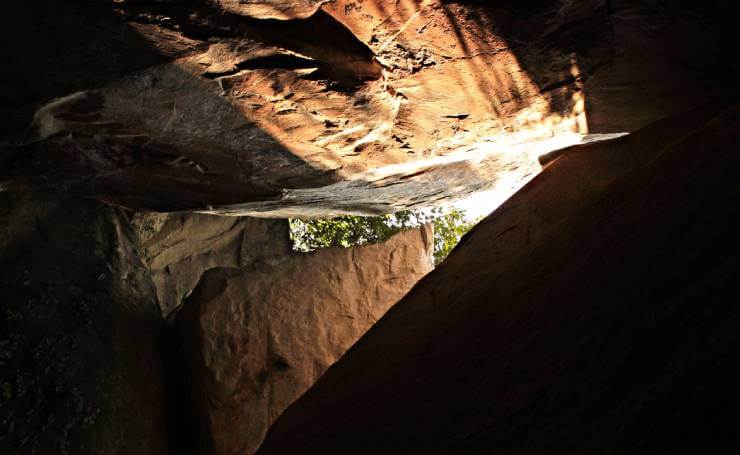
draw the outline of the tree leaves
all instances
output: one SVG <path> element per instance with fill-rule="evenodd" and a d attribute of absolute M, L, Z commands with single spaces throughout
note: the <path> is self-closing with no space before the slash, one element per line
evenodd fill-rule
<path fill-rule="evenodd" d="M 344 247 L 383 242 L 396 233 L 430 223 L 434 223 L 434 255 L 435 265 L 441 263 L 465 233 L 471 229 L 479 220 L 468 221 L 463 210 L 436 208 L 419 210 L 405 211 L 394 214 L 375 217 L 344 216 L 331 219 L 309 220 L 289 219 L 291 237 L 294 243 L 294 250 L 308 252 L 319 248 L 334 247 Z"/>

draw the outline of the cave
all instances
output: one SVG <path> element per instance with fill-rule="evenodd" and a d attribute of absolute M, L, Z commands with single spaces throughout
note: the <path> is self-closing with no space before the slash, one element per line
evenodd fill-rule
<path fill-rule="evenodd" d="M 740 448 L 735 422 L 740 402 L 740 96 L 740 58 L 732 1 L 679 0 L 6 0 L 2 30 L 0 184 L 0 454 L 361 454 L 718 453 Z"/>

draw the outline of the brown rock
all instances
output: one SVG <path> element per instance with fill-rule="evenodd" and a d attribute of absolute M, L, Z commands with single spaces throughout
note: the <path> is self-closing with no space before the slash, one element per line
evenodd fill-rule
<path fill-rule="evenodd" d="M 196 6 L 181 2 L 120 2 L 106 11 L 104 7 L 55 6 L 69 21 L 38 33 L 41 38 L 28 40 L 29 55 L 52 65 L 67 53 L 45 49 L 48 41 L 65 42 L 67 30 L 79 22 L 101 23 L 104 30 L 124 29 L 124 41 L 104 40 L 93 50 L 73 33 L 71 56 L 59 63 L 61 76 L 31 90 L 28 106 L 14 93 L 10 97 L 15 129 L 27 133 L 0 155 L 3 185 L 57 185 L 134 209 L 165 211 L 184 210 L 271 217 L 385 213 L 450 201 L 472 191 L 489 189 L 502 179 L 520 181 L 537 159 L 524 143 L 572 132 L 629 132 L 661 117 L 681 111 L 736 90 L 737 40 L 721 1 L 699 8 L 662 2 L 602 1 L 485 2 L 428 0 L 247 1 L 215 0 Z M 71 59 L 84 68 L 87 53 L 102 53 L 111 47 L 116 63 L 106 61 L 79 81 L 65 74 Z M 12 47 L 20 71 L 31 72 L 22 39 Z M 21 7 L 19 21 L 26 28 L 30 13 Z M 137 53 L 157 55 L 154 59 L 134 58 Z M 8 88 L 18 86 L 9 76 Z"/>
<path fill-rule="evenodd" d="M 266 430 L 285 408 L 306 390 L 379 318 L 425 274 L 432 269 L 432 240 L 431 225 L 399 234 L 384 243 L 345 249 L 328 249 L 305 255 L 299 254 L 277 265 L 257 264 L 240 269 L 224 268 L 208 270 L 177 316 L 176 326 L 185 359 L 183 375 L 192 381 L 185 393 L 195 401 L 196 413 L 201 419 L 195 426 L 199 432 L 198 442 L 205 453 L 232 454 L 253 453 L 259 446 Z"/>
<path fill-rule="evenodd" d="M 737 383 L 740 378 L 740 290 L 738 283 L 740 212 L 740 104 L 736 100 L 714 104 L 657 122 L 628 136 L 605 143 L 574 147 L 562 153 L 535 179 L 469 233 L 445 261 L 378 322 L 371 330 L 271 427 L 260 454 L 315 453 L 422 453 L 426 454 L 475 453 L 536 454 L 717 452 L 740 444 L 734 422 L 740 399 Z"/>
<path fill-rule="evenodd" d="M 164 316 L 168 316 L 179 307 L 183 300 L 195 287 L 205 271 L 212 268 L 237 268 L 256 264 L 273 265 L 293 255 L 287 220 L 274 220 L 239 217 L 230 217 L 196 214 L 135 214 L 133 221 L 144 250 L 144 257 L 157 290 L 158 299 Z"/>
<path fill-rule="evenodd" d="M 289 1 L 281 0 L 209 0 L 210 2 L 226 11 L 245 16 L 261 19 L 278 19 L 282 20 L 297 19 L 302 19 L 310 16 L 314 14 L 322 4 L 330 0 L 293 0 Z"/>

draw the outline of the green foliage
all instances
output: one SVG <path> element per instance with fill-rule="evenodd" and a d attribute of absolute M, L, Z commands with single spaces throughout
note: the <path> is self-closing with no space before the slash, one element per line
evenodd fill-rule
<path fill-rule="evenodd" d="M 478 220 L 471 222 L 467 220 L 463 211 L 436 208 L 427 210 L 404 211 L 393 215 L 374 217 L 344 216 L 332 219 L 308 220 L 290 219 L 291 237 L 294 243 L 294 249 L 305 252 L 327 247 L 347 247 L 385 241 L 396 233 L 430 223 L 434 223 L 434 256 L 435 264 L 439 264 L 449 253 L 459 241 L 462 236 L 474 226 Z"/>
<path fill-rule="evenodd" d="M 452 210 L 442 214 L 434 219 L 434 255 L 435 265 L 437 265 L 445 259 L 460 240 L 462 236 L 480 221 L 480 218 L 472 221 L 467 220 L 464 212 L 460 210 Z"/>

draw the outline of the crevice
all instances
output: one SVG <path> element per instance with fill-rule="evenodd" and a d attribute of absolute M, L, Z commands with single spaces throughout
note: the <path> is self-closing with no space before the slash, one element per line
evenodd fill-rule
<path fill-rule="evenodd" d="M 157 16 L 164 16 L 168 18 L 166 25 L 190 38 L 206 42 L 221 39 L 250 37 L 268 46 L 275 46 L 308 57 L 308 61 L 293 59 L 272 61 L 268 59 L 254 64 L 290 69 L 318 67 L 330 86 L 354 91 L 367 81 L 381 79 L 384 70 L 372 50 L 360 40 L 343 24 L 321 9 L 308 18 L 291 20 L 257 19 L 226 12 L 211 6 L 186 2 L 178 4 L 174 1 L 172 5 L 163 4 L 157 8 Z M 127 6 L 123 13 L 128 20 L 150 22 L 152 15 L 151 6 L 145 7 Z M 309 60 L 312 64 L 306 67 Z"/>
<path fill-rule="evenodd" d="M 181 354 L 178 349 L 178 344 L 175 338 L 174 329 L 163 322 L 163 332 L 161 348 L 163 363 L 165 390 L 167 432 L 169 449 L 171 454 L 186 453 L 198 444 L 196 437 L 197 433 L 197 420 L 194 416 L 194 410 L 190 398 L 190 391 L 183 380 L 183 376 L 187 371 L 182 369 Z"/>
<path fill-rule="evenodd" d="M 346 27 L 324 11 L 320 10 L 308 19 L 286 21 L 268 20 L 257 20 L 245 18 L 239 18 L 236 28 L 245 34 L 269 45 L 277 46 L 306 56 L 316 62 L 312 67 L 319 67 L 322 73 L 328 78 L 329 82 L 353 89 L 367 81 L 380 79 L 382 75 L 382 66 L 378 63 L 372 50 L 362 42 Z"/>
<path fill-rule="evenodd" d="M 236 66 L 241 70 L 270 69 L 287 69 L 291 70 L 298 69 L 308 69 L 317 67 L 317 63 L 315 60 L 288 54 L 278 54 L 269 56 L 260 57 L 243 62 Z"/>
<path fill-rule="evenodd" d="M 601 68 L 612 63 L 616 55 L 612 54 L 610 56 L 602 61 L 594 63 L 591 67 L 586 70 L 582 70 L 578 75 L 574 76 L 572 75 L 560 80 L 545 85 L 540 88 L 540 93 L 542 94 L 570 85 L 576 85 L 576 90 L 581 90 L 582 86 L 586 81 L 590 77 L 596 73 Z"/>
<path fill-rule="evenodd" d="M 566 78 L 546 85 L 540 88 L 540 93 L 543 94 L 547 92 L 552 91 L 576 83 L 580 80 L 574 76 L 570 76 Z"/>
<path fill-rule="evenodd" d="M 606 17 L 609 27 L 613 44 L 616 39 L 616 33 L 613 18 L 613 16 L 616 10 L 613 4 L 612 5 L 612 0 L 605 0 L 604 5 L 605 13 Z"/>
<path fill-rule="evenodd" d="M 232 69 L 227 71 L 213 72 L 207 72 L 202 75 L 210 79 L 215 79 L 221 77 L 231 76 L 245 70 L 253 70 L 264 69 L 268 70 L 279 69 L 287 70 L 310 69 L 318 68 L 320 64 L 315 60 L 291 54 L 272 54 L 274 55 L 263 56 L 249 59 L 239 63 Z"/>

